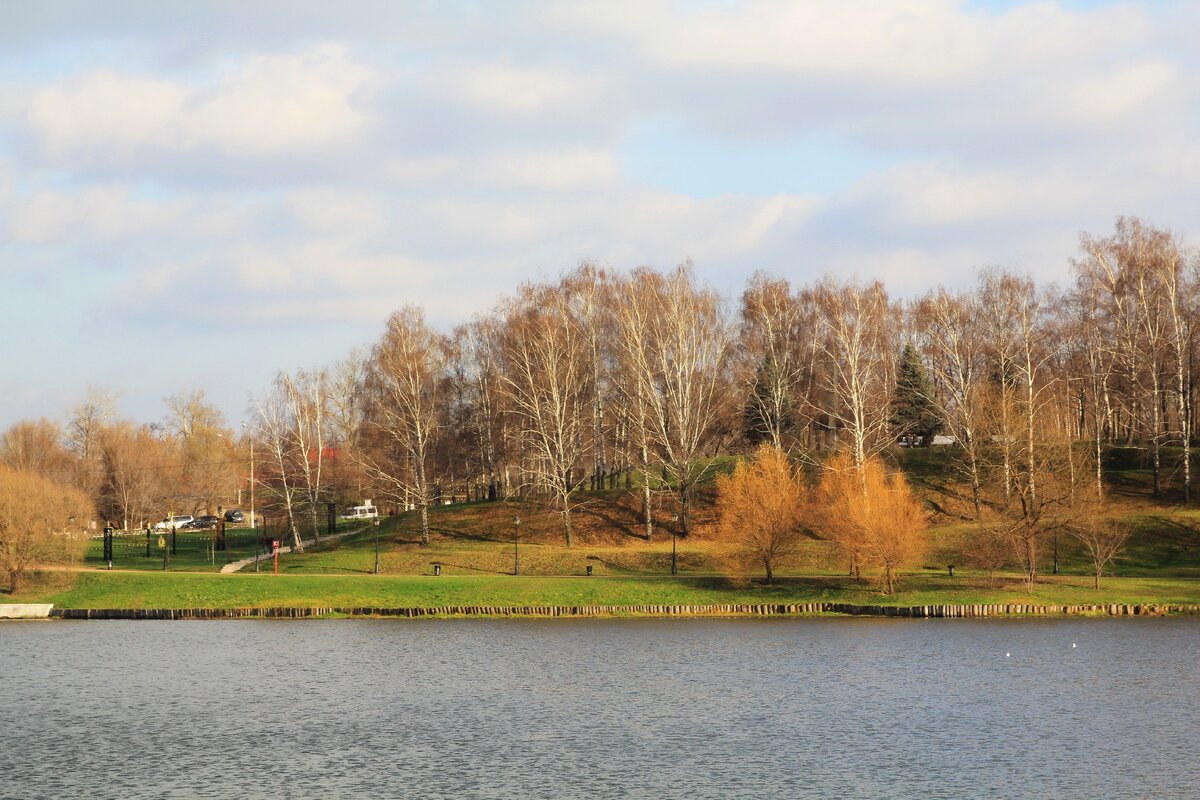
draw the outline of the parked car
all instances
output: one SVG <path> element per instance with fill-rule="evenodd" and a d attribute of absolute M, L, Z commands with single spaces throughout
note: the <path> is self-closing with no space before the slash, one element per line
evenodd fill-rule
<path fill-rule="evenodd" d="M 235 509 L 225 511 L 224 518 L 226 522 L 237 523 L 241 523 L 245 522 L 245 515 L 241 510 Z"/>
<path fill-rule="evenodd" d="M 213 515 L 205 515 L 194 519 L 183 527 L 189 530 L 206 530 L 218 528 L 220 522 L 220 518 Z"/>
<path fill-rule="evenodd" d="M 177 515 L 163 520 L 155 524 L 154 529 L 162 531 L 170 530 L 172 528 L 179 529 L 194 519 L 192 515 Z"/>

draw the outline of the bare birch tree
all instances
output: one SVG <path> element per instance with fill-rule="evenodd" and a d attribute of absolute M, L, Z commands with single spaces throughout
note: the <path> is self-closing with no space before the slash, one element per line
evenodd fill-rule
<path fill-rule="evenodd" d="M 469 434 L 473 440 L 482 473 L 487 483 L 487 500 L 496 501 L 502 492 L 499 469 L 500 447 L 503 437 L 501 417 L 499 361 L 501 357 L 501 322 L 491 315 L 482 315 L 454 331 L 461 360 L 460 367 L 469 386 L 467 394 L 470 411 L 468 418 Z"/>
<path fill-rule="evenodd" d="M 531 457 L 528 464 L 533 482 L 551 495 L 560 515 L 567 547 L 574 545 L 571 518 L 575 485 L 573 472 L 585 456 L 584 439 L 586 427 L 582 412 L 588 406 L 589 364 L 589 340 L 581 322 L 572 311 L 569 291 L 562 287 L 530 285 L 526 287 L 506 315 L 502 346 L 503 369 L 501 373 L 505 393 L 518 424 L 521 440 Z"/>
<path fill-rule="evenodd" d="M 1104 313 L 1103 288 L 1091 272 L 1076 262 L 1077 278 L 1073 298 L 1073 309 L 1076 317 L 1077 335 L 1082 342 L 1086 366 L 1086 381 L 1092 437 L 1091 447 L 1093 460 L 1094 495 L 1097 500 L 1102 500 L 1105 494 L 1103 472 L 1103 449 L 1105 441 L 1112 435 L 1111 404 L 1110 394 L 1116 369 L 1115 356 L 1117 349 L 1109 344 L 1114 339 L 1111 319 Z"/>
<path fill-rule="evenodd" d="M 730 384 L 728 365 L 732 334 L 725 307 L 716 292 L 696 284 L 689 262 L 664 276 L 649 269 L 637 270 L 619 286 L 614 304 L 616 348 L 624 365 L 625 395 L 638 397 L 644 405 L 647 431 L 676 482 L 682 534 L 690 533 L 690 507 L 694 488 L 709 470 L 710 462 L 702 458 L 712 442 Z"/>
<path fill-rule="evenodd" d="M 981 449 L 982 399 L 980 389 L 984 368 L 984 345 L 979 316 L 981 311 L 974 296 L 967 294 L 953 295 L 942 287 L 925 297 L 918 306 L 919 328 L 925 352 L 929 355 L 932 372 L 940 390 L 931 398 L 946 425 L 962 446 L 975 516 L 979 517 L 981 511 L 982 457 Z"/>
<path fill-rule="evenodd" d="M 338 448 L 338 457 L 329 465 L 333 474 L 331 482 L 336 492 L 353 492 L 357 499 L 362 499 L 366 477 L 362 467 L 361 453 L 363 445 L 365 395 L 364 391 L 366 360 L 360 350 L 354 349 L 343 358 L 334 363 L 328 371 L 325 390 L 328 402 L 329 441 L 332 447 Z"/>
<path fill-rule="evenodd" d="M 255 415 L 255 430 L 252 434 L 266 452 L 266 469 L 256 475 L 256 482 L 276 495 L 284 510 L 288 528 L 295 550 L 303 552 L 303 543 L 296 521 L 296 510 L 298 490 L 292 472 L 294 462 L 293 451 L 294 443 L 290 434 L 292 425 L 288 415 L 287 393 L 278 377 L 272 389 L 265 397 L 251 399 Z"/>
<path fill-rule="evenodd" d="M 593 490 L 601 488 L 609 465 L 606 441 L 606 415 L 608 411 L 610 388 L 607 353 L 604 342 L 611 319 L 607 306 L 611 303 L 612 279 L 605 270 L 589 262 L 585 262 L 563 280 L 563 288 L 568 294 L 574 315 L 582 327 L 587 356 L 588 392 L 590 399 L 591 425 L 589 430 L 591 465 L 589 484 Z"/>
<path fill-rule="evenodd" d="M 868 459 L 889 446 L 890 395 L 894 382 L 890 378 L 891 365 L 896 359 L 894 343 L 890 333 L 891 313 L 886 292 L 881 284 L 839 283 L 828 277 L 814 288 L 814 300 L 821 311 L 822 330 L 819 345 L 824 354 L 823 365 L 832 402 L 827 414 L 842 433 L 849 437 L 849 448 L 856 469 L 865 481 L 864 467 Z"/>
<path fill-rule="evenodd" d="M 392 314 L 382 337 L 374 347 L 367 371 L 368 412 L 367 423 L 380 436 L 375 456 L 364 455 L 369 474 L 390 484 L 392 494 L 408 503 L 410 497 L 419 510 L 422 545 L 430 543 L 429 507 L 433 499 L 429 471 L 432 442 L 441 427 L 441 385 L 446 375 L 447 342 L 427 324 L 422 309 L 409 305 Z"/>
<path fill-rule="evenodd" d="M 286 372 L 280 373 L 279 379 L 288 408 L 287 418 L 290 423 L 291 455 L 296 484 L 302 493 L 304 504 L 308 511 L 315 544 L 320 547 L 320 513 L 323 496 L 328 428 L 328 406 L 327 375 L 322 371 L 311 372 L 299 371 L 294 377 Z"/>
<path fill-rule="evenodd" d="M 106 424 L 116 416 L 116 395 L 103 387 L 89 386 L 83 399 L 70 409 L 66 427 L 66 447 L 74 457 L 75 476 L 73 482 L 90 498 L 95 499 L 98 493 L 102 472 L 99 462 L 99 437 Z"/>
<path fill-rule="evenodd" d="M 805 307 L 792 293 L 787 281 L 756 271 L 742 297 L 741 351 L 750 362 L 743 366 L 747 384 L 747 428 L 754 437 L 762 437 L 779 449 L 788 449 L 785 434 L 803 427 L 800 417 L 804 407 L 797 398 L 810 361 L 804 355 L 816 345 L 816 338 L 806 324 Z"/>

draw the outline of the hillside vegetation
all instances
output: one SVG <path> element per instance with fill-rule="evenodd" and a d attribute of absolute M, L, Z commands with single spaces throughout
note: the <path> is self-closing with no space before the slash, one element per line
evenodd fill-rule
<path fill-rule="evenodd" d="M 649 542 L 643 536 L 640 494 L 636 488 L 584 492 L 574 518 L 576 545 L 563 547 L 556 510 L 536 501 L 473 502 L 433 507 L 429 513 L 430 545 L 422 546 L 419 516 L 414 511 L 383 520 L 378 530 L 381 572 L 388 575 L 431 575 L 436 563 L 444 575 L 503 575 L 513 573 L 515 518 L 520 517 L 518 550 L 522 575 L 582 575 L 590 565 L 596 575 L 648 576 L 670 574 L 672 530 L 678 531 L 669 494 L 655 494 L 654 535 Z M 1148 500 L 1142 490 L 1148 477 L 1142 469 L 1114 470 L 1112 511 L 1134 529 L 1124 553 L 1113 563 L 1111 574 L 1118 576 L 1200 577 L 1200 511 Z M 933 524 L 929 529 L 926 556 L 917 573 L 942 573 L 955 564 L 957 574 L 986 582 L 986 576 L 972 566 L 963 549 L 974 523 L 947 512 L 960 488 L 946 482 L 947 463 L 957 456 L 952 448 L 895 450 L 893 455 L 927 504 Z M 680 572 L 707 575 L 741 574 L 732 559 L 732 544 L 718 536 L 714 486 L 710 480 L 697 489 L 691 535 L 675 540 Z M 376 530 L 369 529 L 323 547 L 281 557 L 281 570 L 287 574 L 369 574 L 374 568 Z M 846 573 L 845 559 L 832 543 L 809 535 L 796 555 L 784 559 L 782 574 L 836 576 Z M 1057 542 L 1061 572 L 1086 576 L 1091 566 L 1077 542 L 1062 534 Z M 1052 571 L 1054 539 L 1038 543 L 1044 574 Z"/>

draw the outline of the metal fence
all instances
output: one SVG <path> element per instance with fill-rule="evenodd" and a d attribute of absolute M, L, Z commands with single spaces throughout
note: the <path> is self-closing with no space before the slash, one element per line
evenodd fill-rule
<path fill-rule="evenodd" d="M 223 530 L 114 531 L 90 540 L 84 564 L 118 569 L 216 569 L 225 564 L 254 556 L 256 551 L 263 556 L 269 553 L 272 534 L 265 526 L 256 529 L 227 527 Z"/>

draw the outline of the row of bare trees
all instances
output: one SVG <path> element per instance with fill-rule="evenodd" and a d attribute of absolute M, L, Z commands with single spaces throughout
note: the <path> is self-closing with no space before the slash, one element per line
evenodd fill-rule
<path fill-rule="evenodd" d="M 428 540 L 428 506 L 447 493 L 479 499 L 538 493 L 554 504 L 567 545 L 573 542 L 572 512 L 584 498 L 582 489 L 614 488 L 620 479 L 629 485 L 636 470 L 643 477 L 646 537 L 653 535 L 649 490 L 655 480 L 678 493 L 682 528 L 687 532 L 692 494 L 710 466 L 710 457 L 726 449 L 734 434 L 733 332 L 725 305 L 715 290 L 699 285 L 688 264 L 664 274 L 645 268 L 620 276 L 587 264 L 556 282 L 524 285 L 511 297 L 446 336 L 431 327 L 418 307 L 405 307 L 391 316 L 384 334 L 362 364 L 358 398 L 361 427 L 350 457 L 360 465 L 383 497 L 420 509 L 423 539 Z"/>
<path fill-rule="evenodd" d="M 429 541 L 429 508 L 450 498 L 488 500 L 537 494 L 554 507 L 567 545 L 574 540 L 572 514 L 597 491 L 621 488 L 641 494 L 645 538 L 653 537 L 652 491 L 674 492 L 683 535 L 690 531 L 693 497 L 719 455 L 742 453 L 764 441 L 800 464 L 816 465 L 838 451 L 865 491 L 873 459 L 898 441 L 939 430 L 956 444 L 955 474 L 939 477 L 939 508 L 1013 543 L 1030 578 L 1036 577 L 1039 543 L 1090 503 L 1104 502 L 1107 455 L 1120 446 L 1150 467 L 1155 496 L 1176 490 L 1190 500 L 1197 292 L 1196 261 L 1175 236 L 1136 219 L 1120 219 L 1110 236 L 1083 235 L 1070 287 L 1041 287 L 1020 275 L 985 269 L 968 289 L 938 288 L 906 302 L 891 298 L 882 284 L 827 278 L 805 286 L 760 273 L 751 278 L 736 309 L 697 278 L 688 263 L 663 273 L 646 267 L 620 274 L 586 263 L 556 280 L 528 283 L 453 331 L 438 330 L 415 305 L 398 309 L 373 347 L 324 369 L 283 373 L 251 403 L 251 422 L 240 441 L 200 392 L 171 397 L 167 421 L 148 427 L 117 419 L 104 393 L 92 392 L 64 425 L 43 421 L 17 423 L 0 438 L 0 462 L 78 486 L 103 513 L 128 527 L 166 512 L 212 508 L 246 487 L 247 449 L 258 452 L 257 487 L 300 545 L 302 526 L 318 536 L 325 504 L 372 497 L 395 509 L 419 509 L 423 541 Z"/>
<path fill-rule="evenodd" d="M 1031 576 L 1036 574 L 1037 544 L 1086 494 L 1103 499 L 1106 447 L 1121 444 L 1144 454 L 1157 496 L 1172 482 L 1190 495 L 1196 267 L 1177 238 L 1138 220 L 1121 219 L 1110 237 L 1083 236 L 1073 286 L 1041 287 L 1021 275 L 985 269 L 968 289 L 937 288 L 914 300 L 895 301 L 881 284 L 827 279 L 803 287 L 760 273 L 751 278 L 736 312 L 686 264 L 664 273 L 644 268 L 620 275 L 587 263 L 557 280 L 528 284 L 451 332 L 438 331 L 415 305 L 397 310 L 368 354 L 339 364 L 340 382 L 307 374 L 278 381 L 279 424 L 263 412 L 260 436 L 273 459 L 280 496 L 303 495 L 306 508 L 319 506 L 322 455 L 328 445 L 356 472 L 356 485 L 400 508 L 420 509 L 422 538 L 429 541 L 429 507 L 448 497 L 488 499 L 537 493 L 553 505 L 568 545 L 573 541 L 572 514 L 593 490 L 627 487 L 642 494 L 644 535 L 652 538 L 651 487 L 667 487 L 676 494 L 682 532 L 689 532 L 692 499 L 717 455 L 740 452 L 762 441 L 814 466 L 830 451 L 844 451 L 864 485 L 871 459 L 916 430 L 898 406 L 917 402 L 931 420 L 917 428 L 942 431 L 961 453 L 942 510 L 1007 531 Z"/>
<path fill-rule="evenodd" d="M 18 421 L 0 435 L 0 463 L 14 470 L 35 475 L 81 492 L 93 504 L 94 514 L 120 528 L 135 528 L 160 519 L 169 513 L 210 513 L 233 497 L 246 478 L 238 447 L 220 412 L 206 398 L 202 391 L 178 394 L 166 399 L 168 414 L 162 422 L 144 425 L 118 416 L 113 395 L 101 389 L 90 389 L 83 400 L 72 408 L 64 425 L 47 419 Z"/>

